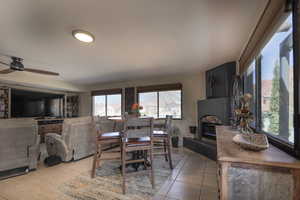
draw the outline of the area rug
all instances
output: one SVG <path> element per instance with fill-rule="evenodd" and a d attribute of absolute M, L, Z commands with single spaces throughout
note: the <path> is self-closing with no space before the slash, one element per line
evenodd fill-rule
<path fill-rule="evenodd" d="M 148 175 L 136 175 L 128 176 L 126 180 L 126 187 L 127 185 L 126 195 L 122 195 L 122 178 L 120 170 L 120 162 L 116 161 L 107 161 L 102 164 L 101 167 L 96 170 L 96 177 L 93 179 L 90 178 L 90 171 L 83 173 L 69 181 L 65 183 L 59 187 L 60 191 L 64 194 L 64 196 L 71 200 L 150 200 L 153 196 L 160 188 L 168 178 L 171 174 L 172 171 L 170 170 L 169 165 L 162 156 L 154 157 L 155 189 L 152 189 L 149 177 Z M 184 158 L 184 154 L 176 152 L 172 154 L 173 163 L 174 167 Z M 129 172 L 135 170 L 130 167 L 126 168 Z"/>

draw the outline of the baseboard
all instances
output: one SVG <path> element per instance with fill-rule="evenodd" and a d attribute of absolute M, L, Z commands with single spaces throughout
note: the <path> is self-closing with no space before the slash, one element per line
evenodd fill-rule
<path fill-rule="evenodd" d="M 13 177 L 25 174 L 29 172 L 28 167 L 29 166 L 23 166 L 25 167 L 21 167 L 13 169 L 2 171 L 0 171 L 0 180 L 2 180 Z"/>

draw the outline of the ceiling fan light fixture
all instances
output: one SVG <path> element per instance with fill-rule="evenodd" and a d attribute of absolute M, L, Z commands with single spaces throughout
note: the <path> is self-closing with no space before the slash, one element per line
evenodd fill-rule
<path fill-rule="evenodd" d="M 80 30 L 73 30 L 72 33 L 73 37 L 78 40 L 82 42 L 89 43 L 90 43 L 94 42 L 95 38 L 92 34 L 86 31 Z"/>
<path fill-rule="evenodd" d="M 12 61 L 10 65 L 11 68 L 18 71 L 22 71 L 24 70 L 24 66 L 22 62 L 23 60 L 22 58 L 14 57 L 12 57 Z"/>
<path fill-rule="evenodd" d="M 11 73 L 15 71 L 24 71 L 41 74 L 46 75 L 50 75 L 57 76 L 60 74 L 58 73 L 44 70 L 29 68 L 25 68 L 22 62 L 23 62 L 23 59 L 19 57 L 11 56 L 7 56 L 10 57 L 12 61 L 11 60 L 10 64 L 9 64 L 0 60 L 0 64 L 2 64 L 10 67 L 8 69 L 0 70 L 0 74 L 7 74 Z"/>

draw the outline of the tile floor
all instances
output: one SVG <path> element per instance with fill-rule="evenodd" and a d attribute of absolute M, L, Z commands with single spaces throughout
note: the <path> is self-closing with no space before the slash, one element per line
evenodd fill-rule
<path fill-rule="evenodd" d="M 185 149 L 179 149 L 184 152 L 186 156 L 176 167 L 173 171 L 171 176 L 161 188 L 153 199 L 154 200 L 214 200 L 218 198 L 217 187 L 217 180 L 216 176 L 217 166 L 215 162 L 210 160 L 203 156 Z M 92 157 L 90 157 L 76 162 L 64 163 L 52 167 L 46 168 L 41 163 L 38 167 L 38 170 L 31 172 L 28 174 L 0 181 L 0 200 L 50 200 L 63 199 L 56 186 L 72 178 L 77 175 L 90 169 L 92 165 Z"/>
<path fill-rule="evenodd" d="M 187 156 L 183 161 L 179 163 L 173 171 L 172 175 L 158 192 L 158 193 L 152 200 L 218 200 L 217 177 L 217 167 L 216 162 L 212 161 L 205 157 L 193 152 L 189 151 L 185 149 L 184 151 Z"/>

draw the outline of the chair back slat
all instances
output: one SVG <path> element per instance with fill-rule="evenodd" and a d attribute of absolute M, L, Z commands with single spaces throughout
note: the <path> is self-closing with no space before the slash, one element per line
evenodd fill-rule
<path fill-rule="evenodd" d="M 136 138 L 145 137 L 149 137 L 151 136 L 150 129 L 148 128 L 132 129 L 130 126 L 130 128 L 126 130 L 125 137 L 128 138 Z"/>
<path fill-rule="evenodd" d="M 166 132 L 167 132 L 169 135 L 172 128 L 172 119 L 173 119 L 172 115 L 166 115 L 165 126 L 166 127 L 164 127 Z"/>
<path fill-rule="evenodd" d="M 153 130 L 153 118 L 144 118 L 130 117 L 125 119 L 124 128 L 124 137 L 127 138 L 136 138 L 145 137 L 147 136 L 152 138 Z"/>
<path fill-rule="evenodd" d="M 127 117 L 129 118 L 125 118 L 126 124 L 128 126 L 135 127 L 135 126 L 139 127 L 146 126 L 146 127 L 148 126 L 149 128 L 150 124 L 150 121 L 153 119 L 149 117 L 150 118 L 145 118 L 131 117 Z"/>

